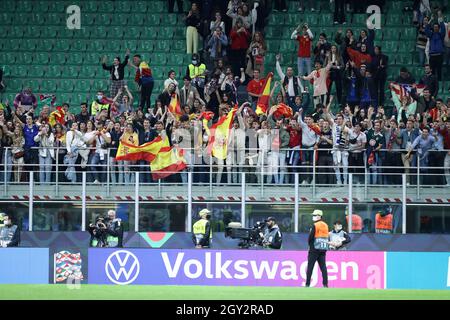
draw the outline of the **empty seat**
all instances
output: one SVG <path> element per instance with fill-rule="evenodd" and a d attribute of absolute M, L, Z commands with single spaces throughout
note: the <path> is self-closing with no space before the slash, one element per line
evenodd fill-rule
<path fill-rule="evenodd" d="M 58 89 L 59 91 L 68 92 L 72 92 L 74 87 L 72 79 L 62 79 L 58 81 Z"/>
<path fill-rule="evenodd" d="M 74 52 L 72 51 L 67 57 L 67 63 L 70 64 L 77 65 L 81 65 L 83 62 L 83 53 Z"/>
<path fill-rule="evenodd" d="M 49 61 L 49 54 L 46 52 L 36 52 L 33 59 L 34 63 L 41 64 L 47 64 Z"/>
<path fill-rule="evenodd" d="M 28 67 L 28 75 L 29 77 L 40 78 L 43 76 L 44 72 L 44 65 L 40 65 L 34 64 Z"/>
<path fill-rule="evenodd" d="M 94 78 L 96 75 L 96 68 L 92 66 L 90 66 L 82 65 L 79 72 L 79 78 Z M 103 72 L 104 70 L 99 66 L 99 72 Z"/>
<path fill-rule="evenodd" d="M 62 52 L 52 52 L 50 56 L 50 62 L 51 64 L 60 65 L 64 65 L 66 61 L 66 54 Z"/>
<path fill-rule="evenodd" d="M 57 78 L 61 77 L 61 66 L 57 65 L 49 65 L 46 67 L 45 76 L 48 77 L 53 78 Z"/>
<path fill-rule="evenodd" d="M 53 80 L 45 79 L 47 80 L 42 80 L 42 81 L 40 85 L 40 89 L 41 93 L 54 93 L 56 90 L 56 82 Z"/>
<path fill-rule="evenodd" d="M 68 62 L 62 69 L 62 77 L 67 78 L 74 78 L 78 77 L 78 67 L 72 65 Z"/>
<path fill-rule="evenodd" d="M 82 92 L 89 92 L 91 88 L 90 80 L 81 79 L 77 79 L 75 82 L 75 88 L 74 86 L 75 91 Z"/>

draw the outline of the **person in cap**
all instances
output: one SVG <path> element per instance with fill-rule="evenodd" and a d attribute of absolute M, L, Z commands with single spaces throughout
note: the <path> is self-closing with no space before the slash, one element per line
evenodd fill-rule
<path fill-rule="evenodd" d="M 345 249 L 345 245 L 352 241 L 351 240 L 351 239 L 347 232 L 344 231 L 343 228 L 341 221 L 338 220 L 334 222 L 334 229 L 330 232 L 329 233 L 330 245 L 330 249 L 333 250 L 340 250 Z"/>
<path fill-rule="evenodd" d="M 282 244 L 282 234 L 279 227 L 276 222 L 276 219 L 273 217 L 269 217 L 266 221 L 267 227 L 266 231 L 264 235 L 263 246 L 264 248 L 275 249 L 280 249 Z"/>
<path fill-rule="evenodd" d="M 196 249 L 197 248 L 209 248 L 211 243 L 212 235 L 212 230 L 210 221 L 211 215 L 211 211 L 205 208 L 199 212 L 200 219 L 193 225 L 193 233 L 192 238 Z"/>
<path fill-rule="evenodd" d="M 1 214 L 3 219 L 3 226 L 0 227 L 0 247 L 6 248 L 7 247 L 15 247 L 19 246 L 20 240 L 20 231 L 17 225 L 12 224 L 12 222 L 11 217 L 6 214 L 2 213 L 4 214 Z"/>
<path fill-rule="evenodd" d="M 323 287 L 328 287 L 328 278 L 326 266 L 326 252 L 329 247 L 329 232 L 328 225 L 322 220 L 323 214 L 322 210 L 315 210 L 312 214 L 312 219 L 314 223 L 310 231 L 308 239 L 309 247 L 308 258 L 307 273 L 307 277 L 305 285 L 306 287 L 310 286 L 311 279 L 314 266 L 317 260 L 322 274 L 323 283 Z"/>

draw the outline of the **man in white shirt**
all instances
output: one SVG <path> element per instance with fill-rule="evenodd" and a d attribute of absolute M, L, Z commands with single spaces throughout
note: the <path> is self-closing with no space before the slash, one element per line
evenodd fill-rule
<path fill-rule="evenodd" d="M 355 123 L 354 128 L 349 131 L 349 165 L 351 168 L 350 170 L 354 175 L 353 181 L 357 183 L 362 183 L 364 180 L 364 168 L 365 164 L 364 159 L 364 155 L 366 147 L 367 139 L 365 133 L 361 131 L 361 123 Z"/>
<path fill-rule="evenodd" d="M 97 131 L 95 137 L 95 152 L 92 157 L 90 163 L 90 169 L 94 177 L 94 185 L 104 181 L 104 176 L 103 172 L 106 170 L 105 165 L 107 164 L 108 148 L 108 144 L 111 143 L 111 136 L 105 127 L 103 122 L 96 122 Z"/>
<path fill-rule="evenodd" d="M 306 168 L 302 168 L 300 171 L 306 172 L 304 173 L 302 184 L 306 184 L 311 182 L 312 178 L 311 172 L 314 159 L 314 146 L 318 141 L 320 137 L 320 128 L 314 121 L 310 115 L 305 115 L 305 122 L 303 121 L 301 116 L 302 112 L 301 110 L 298 117 L 298 122 L 302 128 L 301 155 L 302 153 L 301 162 L 301 166 L 309 166 Z"/>
<path fill-rule="evenodd" d="M 168 73 L 168 77 L 164 82 L 164 89 L 169 88 L 167 87 L 171 84 L 174 84 L 175 86 L 175 90 L 178 95 L 179 93 L 178 83 L 177 80 L 175 78 L 176 74 L 174 70 L 170 70 Z"/>
<path fill-rule="evenodd" d="M 277 53 L 276 58 L 276 69 L 279 77 L 281 78 L 283 86 L 285 90 L 287 98 L 286 100 L 292 109 L 295 104 L 295 97 L 300 96 L 304 92 L 304 88 L 299 77 L 294 76 L 293 68 L 289 66 L 286 70 L 286 75 L 282 70 L 280 64 L 281 55 Z"/>

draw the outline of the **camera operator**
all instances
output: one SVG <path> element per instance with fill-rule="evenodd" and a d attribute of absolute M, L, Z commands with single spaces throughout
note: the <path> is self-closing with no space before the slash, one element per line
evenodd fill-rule
<path fill-rule="evenodd" d="M 346 248 L 346 244 L 350 243 L 351 239 L 347 232 L 343 231 L 342 223 L 338 220 L 334 222 L 334 229 L 330 232 L 329 233 L 329 237 L 330 241 L 329 244 L 329 248 L 332 250 L 345 250 Z"/>
<path fill-rule="evenodd" d="M 199 212 L 200 219 L 193 225 L 193 231 L 192 238 L 196 248 L 209 248 L 210 246 L 212 236 L 212 232 L 210 220 L 211 216 L 211 211 L 205 208 Z"/>
<path fill-rule="evenodd" d="M 263 247 L 265 248 L 276 249 L 280 249 L 282 244 L 282 235 L 280 229 L 276 223 L 276 221 L 274 217 L 270 217 L 266 220 L 267 226 L 267 227 L 265 231 L 263 242 Z"/>
<path fill-rule="evenodd" d="M 10 247 L 15 247 L 19 246 L 20 240 L 20 231 L 17 225 L 13 224 L 12 225 L 12 221 L 11 216 L 8 215 L 0 212 L 0 216 L 2 217 L 2 225 L 0 228 L 0 248 L 3 247 L 3 248 Z"/>
<path fill-rule="evenodd" d="M 102 217 L 98 217 L 95 224 L 90 224 L 88 232 L 91 234 L 91 247 L 122 247 L 123 235 L 123 230 L 120 218 L 116 218 L 116 212 L 113 210 L 109 210 L 107 218 L 105 219 Z"/>

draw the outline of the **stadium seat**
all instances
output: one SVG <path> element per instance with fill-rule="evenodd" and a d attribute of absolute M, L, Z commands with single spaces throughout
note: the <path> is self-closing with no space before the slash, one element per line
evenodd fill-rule
<path fill-rule="evenodd" d="M 56 65 L 64 65 L 66 61 L 66 54 L 62 52 L 52 52 L 50 55 L 50 63 Z"/>
<path fill-rule="evenodd" d="M 83 53 L 72 52 L 70 55 L 68 55 L 67 63 L 73 65 L 81 65 L 83 62 Z"/>
<path fill-rule="evenodd" d="M 331 14 L 321 13 L 319 16 L 319 21 L 318 21 L 320 26 L 323 27 L 331 25 L 333 22 L 333 14 Z"/>
<path fill-rule="evenodd" d="M 384 41 L 383 46 L 386 53 L 388 52 L 393 53 L 393 52 L 397 52 L 397 48 L 398 42 L 394 41 Z"/>
<path fill-rule="evenodd" d="M 408 66 L 412 64 L 412 55 L 407 53 L 408 54 L 398 54 L 395 58 L 395 63 L 399 65 L 401 65 Z"/>
<path fill-rule="evenodd" d="M 88 12 L 93 13 L 98 11 L 98 3 L 95 1 L 85 1 L 81 3 L 81 8 L 82 12 Z"/>
<path fill-rule="evenodd" d="M 125 40 L 123 49 L 125 49 L 126 50 L 127 48 L 130 49 L 131 53 L 135 52 L 137 48 L 138 42 L 138 40 Z M 131 59 L 131 56 L 130 57 Z"/>
<path fill-rule="evenodd" d="M 130 25 L 139 26 L 144 26 L 142 25 L 146 24 L 146 15 L 141 13 L 136 13 L 138 14 L 133 14 L 133 16 L 129 19 L 129 23 Z"/>
<path fill-rule="evenodd" d="M 90 80 L 78 79 L 79 80 L 75 80 L 75 85 L 74 90 L 78 92 L 88 92 L 92 89 L 91 88 Z"/>
<path fill-rule="evenodd" d="M 75 40 L 71 42 L 70 47 L 71 51 L 85 51 L 87 46 L 87 43 L 83 40 Z"/>
<path fill-rule="evenodd" d="M 153 45 L 152 41 L 145 41 L 143 40 L 138 43 L 138 51 L 141 52 L 148 52 L 153 51 Z M 156 50 L 156 48 L 154 49 L 157 51 L 163 51 L 161 50 Z M 163 41 L 162 43 L 164 43 Z M 168 52 L 168 49 L 167 50 Z"/>
<path fill-rule="evenodd" d="M 127 38 L 130 39 L 140 39 L 141 35 L 141 29 L 143 28 L 135 27 L 130 27 L 128 28 L 127 29 Z"/>
<path fill-rule="evenodd" d="M 8 90 L 13 91 L 11 92 L 17 93 L 21 91 L 22 89 L 22 80 L 18 79 L 17 79 L 12 78 L 7 80 L 7 84 Z"/>
<path fill-rule="evenodd" d="M 30 77 L 37 78 L 41 78 L 44 74 L 44 65 L 43 65 L 34 64 L 28 67 L 28 76 Z"/>
<path fill-rule="evenodd" d="M 352 21 L 352 23 L 355 27 L 366 26 L 366 23 L 368 16 L 367 14 L 353 14 Z"/>
<path fill-rule="evenodd" d="M 93 41 L 89 43 L 88 42 L 87 51 L 90 52 L 97 52 L 101 55 L 103 54 L 104 46 L 104 42 L 99 40 L 100 41 Z"/>
<path fill-rule="evenodd" d="M 402 15 L 400 14 L 388 14 L 386 18 L 386 26 L 401 26 L 403 22 L 402 21 Z"/>
<path fill-rule="evenodd" d="M 78 77 L 81 78 L 95 78 L 96 74 L 96 69 L 94 66 L 88 65 L 82 65 L 79 71 Z M 108 72 L 101 69 L 101 66 L 98 66 L 99 70 L 99 72 L 103 73 L 104 72 Z"/>
<path fill-rule="evenodd" d="M 21 53 L 16 53 L 16 59 L 15 61 L 16 63 L 25 65 L 30 64 L 33 62 L 33 54 L 30 52 L 19 52 Z"/>
<path fill-rule="evenodd" d="M 109 26 L 111 23 L 111 14 L 107 13 L 99 13 L 101 14 L 97 14 L 95 20 L 95 24 L 99 26 Z"/>
<path fill-rule="evenodd" d="M 46 77 L 54 78 L 58 78 L 61 77 L 61 66 L 59 65 L 48 65 L 46 70 L 45 73 Z"/>
<path fill-rule="evenodd" d="M 36 45 L 38 40 L 36 39 L 27 39 L 23 41 L 22 40 L 21 46 L 21 50 L 30 51 L 34 51 L 36 49 Z"/>
<path fill-rule="evenodd" d="M 131 11 L 132 3 L 131 3 L 127 1 L 116 1 L 115 4 L 115 8 L 114 12 L 121 12 L 128 13 Z"/>
<path fill-rule="evenodd" d="M 383 39 L 386 40 L 398 40 L 401 35 L 403 36 L 402 31 L 400 28 L 386 28 L 385 32 L 384 30 L 383 33 Z"/>
<path fill-rule="evenodd" d="M 43 93 L 54 93 L 56 90 L 56 82 L 52 80 L 47 79 L 42 81 L 40 85 L 40 92 Z"/>
<path fill-rule="evenodd" d="M 161 18 L 159 14 L 150 14 L 145 16 L 146 20 L 147 19 L 146 25 L 155 26 L 160 26 L 161 24 L 165 24 L 165 20 L 163 21 L 161 21 Z M 163 19 L 164 19 L 168 16 L 164 16 Z"/>
<path fill-rule="evenodd" d="M 62 79 L 58 81 L 58 90 L 61 92 L 72 92 L 74 87 L 72 79 Z"/>
<path fill-rule="evenodd" d="M 174 26 L 177 25 L 177 15 L 175 14 L 168 14 L 163 16 L 161 20 L 162 23 L 167 24 Z"/>
<path fill-rule="evenodd" d="M 21 65 L 16 65 L 14 66 L 10 66 L 7 70 L 7 71 L 6 75 L 16 77 L 20 77 L 22 78 L 27 76 L 27 72 L 28 70 L 27 66 Z"/>
<path fill-rule="evenodd" d="M 401 53 L 409 53 L 415 50 L 415 41 L 399 41 L 398 52 Z"/>
<path fill-rule="evenodd" d="M 173 38 L 173 34 L 174 32 L 173 28 L 169 27 L 160 27 L 158 33 L 158 39 L 163 39 L 161 40 L 167 39 L 171 39 Z"/>
<path fill-rule="evenodd" d="M 101 58 L 103 53 L 102 49 L 101 51 L 92 51 L 88 46 L 88 48 L 87 52 L 83 55 L 84 57 L 84 63 L 87 64 L 100 64 L 101 62 Z"/>
<path fill-rule="evenodd" d="M 150 61 L 150 65 L 165 65 L 167 61 L 167 55 L 163 53 L 155 53 L 151 55 Z M 170 55 L 168 56 L 171 56 L 176 55 L 174 54 Z M 178 61 L 180 61 L 179 59 Z"/>
<path fill-rule="evenodd" d="M 96 14 L 92 13 L 85 13 L 83 10 L 82 12 L 81 19 L 81 23 L 84 25 L 90 26 L 94 25 L 96 16 Z"/>
<path fill-rule="evenodd" d="M 58 51 L 68 51 L 70 48 L 70 41 L 69 41 L 66 39 L 57 39 L 54 43 L 54 45 L 53 50 Z"/>
<path fill-rule="evenodd" d="M 77 78 L 78 76 L 78 67 L 77 67 L 73 65 L 68 61 L 64 67 L 62 69 L 62 75 L 60 75 L 64 78 Z"/>
<path fill-rule="evenodd" d="M 179 52 L 181 51 L 186 52 L 186 41 L 175 41 L 173 42 L 163 42 L 164 44 L 168 46 L 171 51 Z"/>
<path fill-rule="evenodd" d="M 120 40 L 123 39 L 124 30 L 126 32 L 123 27 L 119 27 L 115 26 L 117 27 L 112 27 L 108 28 L 107 33 L 108 38 L 112 39 L 116 39 Z"/>
<path fill-rule="evenodd" d="M 51 51 L 53 47 L 54 40 L 50 38 L 51 39 L 40 39 L 37 41 L 35 50 L 38 51 Z"/>

